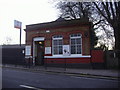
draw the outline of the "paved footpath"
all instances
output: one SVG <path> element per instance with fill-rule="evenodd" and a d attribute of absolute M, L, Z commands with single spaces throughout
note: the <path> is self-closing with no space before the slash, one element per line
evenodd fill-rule
<path fill-rule="evenodd" d="M 120 73 L 119 75 L 120 72 L 118 70 L 114 70 L 100 69 L 79 69 L 67 68 L 63 68 L 49 67 L 40 66 L 36 66 L 32 67 L 34 66 L 28 67 L 22 66 L 18 65 L 20 66 L 16 65 L 18 66 L 14 65 L 4 65 L 1 67 L 14 68 L 27 70 L 34 71 L 38 71 L 36 72 L 42 71 L 46 72 L 59 73 L 72 74 L 70 75 L 82 76 L 91 77 L 100 78 L 113 79 L 120 80 Z"/>

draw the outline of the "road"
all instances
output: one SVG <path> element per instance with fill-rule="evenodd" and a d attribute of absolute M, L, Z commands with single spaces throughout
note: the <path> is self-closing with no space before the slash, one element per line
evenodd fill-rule
<path fill-rule="evenodd" d="M 118 88 L 118 81 L 116 80 L 101 79 L 95 78 L 79 77 L 71 75 L 60 74 L 50 73 L 41 72 L 37 73 L 39 72 L 34 72 L 22 70 L 12 69 L 7 68 L 3 68 L 2 71 L 2 84 L 3 88 L 34 88 L 34 89 L 38 88 L 36 89 L 40 88 L 38 89 L 45 88 Z"/>

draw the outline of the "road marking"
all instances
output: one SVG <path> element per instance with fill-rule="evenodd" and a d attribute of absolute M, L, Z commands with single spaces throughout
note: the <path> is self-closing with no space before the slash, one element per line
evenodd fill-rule
<path fill-rule="evenodd" d="M 20 85 L 20 87 L 28 88 L 30 89 L 41 90 L 45 90 L 43 89 L 37 88 L 30 86 L 24 85 Z"/>

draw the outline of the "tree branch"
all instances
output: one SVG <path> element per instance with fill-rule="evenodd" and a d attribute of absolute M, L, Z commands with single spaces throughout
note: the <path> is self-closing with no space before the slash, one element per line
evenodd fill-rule
<path fill-rule="evenodd" d="M 96 3 L 94 2 L 93 2 L 97 9 L 100 14 L 111 24 L 111 20 L 107 17 L 105 15 L 100 9 Z"/>
<path fill-rule="evenodd" d="M 100 20 L 96 23 L 92 25 L 94 26 L 98 24 L 102 21 L 103 21 L 105 20 Z"/>
<path fill-rule="evenodd" d="M 109 5 L 107 1 L 105 6 L 104 2 L 102 2 L 102 4 L 105 10 L 109 20 L 110 18 L 111 20 L 110 15 L 111 15 L 108 9 Z"/>
<path fill-rule="evenodd" d="M 113 21 L 115 18 L 115 12 L 113 8 L 112 2 L 110 2 L 110 6 L 112 15 L 113 17 Z"/>

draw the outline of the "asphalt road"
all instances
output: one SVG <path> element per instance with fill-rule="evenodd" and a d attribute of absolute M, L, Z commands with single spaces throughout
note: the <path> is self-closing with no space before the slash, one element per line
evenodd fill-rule
<path fill-rule="evenodd" d="M 118 88 L 118 81 L 116 80 L 101 79 L 95 78 L 79 77 L 69 75 L 61 74 L 50 73 L 38 72 L 40 73 L 33 72 L 22 70 L 13 69 L 3 68 L 2 71 L 2 88 L 31 88 L 36 89 L 41 88 L 39 89 L 44 88 Z"/>

